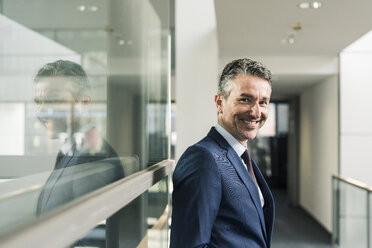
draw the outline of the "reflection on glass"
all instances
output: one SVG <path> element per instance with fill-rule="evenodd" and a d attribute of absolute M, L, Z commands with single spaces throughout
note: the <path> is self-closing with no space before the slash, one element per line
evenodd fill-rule
<path fill-rule="evenodd" d="M 147 219 L 148 225 L 148 246 L 145 247 L 153 247 L 164 248 L 168 247 L 168 223 L 170 216 L 170 208 L 168 190 L 168 178 L 165 178 L 159 182 L 149 189 L 148 194 L 148 202 L 149 210 Z"/>
<path fill-rule="evenodd" d="M 92 230 L 80 240 L 80 244 L 76 243 L 70 246 L 75 247 L 80 247 L 83 240 L 87 245 L 88 241 L 92 247 L 102 247 L 115 248 L 119 247 L 132 248 L 167 248 L 168 244 L 170 209 L 168 184 L 169 178 L 168 177 L 161 180 L 127 206 L 117 212 L 107 220 L 100 223 Z M 120 234 L 119 240 L 116 240 L 116 234 L 113 234 L 112 226 L 116 224 L 116 228 L 121 228 L 126 231 Z M 136 218 L 132 215 L 133 210 L 141 206 L 142 204 L 142 214 L 141 218 Z M 113 223 L 112 220 L 117 221 L 116 216 L 124 216 L 121 220 Z"/>
<path fill-rule="evenodd" d="M 40 215 L 63 204 L 87 193 L 124 177 L 124 172 L 119 156 L 106 140 L 101 135 L 90 118 L 90 106 L 91 99 L 89 82 L 85 72 L 79 64 L 65 60 L 58 61 L 46 64 L 38 72 L 35 79 L 35 101 L 38 109 L 37 116 L 40 122 L 46 127 L 49 139 L 58 139 L 62 145 L 57 156 L 54 168 L 39 196 L 37 207 L 37 214 Z"/>
<path fill-rule="evenodd" d="M 78 11 L 75 1 L 42 1 L 43 9 L 38 0 L 3 0 L 0 18 L 0 114 L 2 120 L 0 127 L 0 235 L 26 223 L 81 196 L 168 158 L 169 145 L 166 121 L 168 112 L 169 45 L 170 24 L 169 19 L 169 0 L 151 1 L 124 0 L 120 1 L 98 1 L 96 11 L 91 11 L 88 5 L 85 12 Z M 105 235 L 116 242 L 124 236 L 137 240 L 144 232 L 143 217 L 148 203 L 145 196 L 128 207 L 126 213 L 119 212 L 100 226 L 105 225 Z M 126 215 L 132 218 L 133 228 L 128 230 L 117 224 L 119 219 L 127 219 Z M 20 4 L 28 12 L 20 11 Z"/>
<path fill-rule="evenodd" d="M 55 208 L 124 177 L 124 170 L 119 156 L 109 143 L 105 140 L 90 117 L 90 106 L 91 98 L 89 82 L 85 72 L 79 64 L 65 60 L 58 61 L 46 64 L 38 72 L 35 79 L 35 102 L 37 106 L 37 117 L 47 130 L 48 138 L 59 140 L 61 144 L 53 170 L 42 189 L 37 202 L 36 213 L 42 215 Z M 97 245 L 89 237 L 102 231 L 102 227 L 98 227 L 74 245 Z"/>

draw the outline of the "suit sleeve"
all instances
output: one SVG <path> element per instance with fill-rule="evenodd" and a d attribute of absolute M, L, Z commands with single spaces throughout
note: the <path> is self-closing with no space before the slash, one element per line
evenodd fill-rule
<path fill-rule="evenodd" d="M 212 228 L 218 212 L 221 198 L 221 176 L 212 153 L 206 149 L 198 145 L 194 145 L 185 152 L 180 159 L 173 174 L 173 184 L 174 188 L 172 198 L 172 216 L 171 235 L 170 248 L 176 248 L 207 247 L 210 242 Z"/>

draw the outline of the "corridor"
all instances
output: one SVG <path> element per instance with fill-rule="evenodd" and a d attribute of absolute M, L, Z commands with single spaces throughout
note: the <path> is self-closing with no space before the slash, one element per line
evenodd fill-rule
<path fill-rule="evenodd" d="M 287 198 L 286 191 L 281 189 L 273 189 L 272 192 L 274 196 L 276 205 L 276 215 L 273 238 L 273 248 L 332 248 L 331 241 L 331 235 L 320 225 L 306 212 L 302 208 L 296 207 L 290 207 L 287 202 Z"/>

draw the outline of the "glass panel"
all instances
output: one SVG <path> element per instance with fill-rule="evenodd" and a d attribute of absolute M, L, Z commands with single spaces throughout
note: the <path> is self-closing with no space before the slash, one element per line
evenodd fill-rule
<path fill-rule="evenodd" d="M 276 126 L 277 118 L 278 118 L 276 114 L 276 105 L 278 105 L 274 103 L 270 103 L 269 106 L 269 111 L 268 118 L 266 121 L 264 126 L 260 129 L 258 133 L 258 137 L 262 137 L 269 136 L 271 137 L 276 135 Z"/>
<path fill-rule="evenodd" d="M 340 218 L 339 208 L 340 204 L 339 199 L 339 194 L 340 190 L 339 181 L 337 178 L 333 178 L 332 181 L 333 186 L 332 187 L 333 191 L 332 202 L 332 214 L 333 212 L 332 219 L 333 223 L 332 224 L 332 241 L 334 245 L 338 245 L 339 243 L 339 228 L 340 222 L 339 224 Z"/>
<path fill-rule="evenodd" d="M 369 218 L 368 222 L 369 220 L 369 226 L 368 224 L 369 230 L 368 230 L 369 232 L 368 236 L 369 238 L 369 247 L 372 247 L 372 192 L 369 192 L 368 196 L 369 198 Z"/>
<path fill-rule="evenodd" d="M 255 139 L 248 142 L 248 148 L 253 157 L 271 188 L 285 188 L 287 181 L 287 162 L 288 132 L 289 110 L 289 103 L 270 103 L 269 114 L 268 120 L 260 131 Z"/>
<path fill-rule="evenodd" d="M 75 242 L 69 247 L 100 247 L 115 248 L 119 247 L 132 248 L 168 248 L 169 213 L 170 209 L 169 200 L 168 182 L 169 178 L 166 177 L 153 186 L 146 192 L 122 209 L 117 212 L 106 220 L 99 223 L 98 225 L 79 240 Z"/>
<path fill-rule="evenodd" d="M 351 185 L 341 181 L 340 184 L 340 204 L 339 208 L 340 214 L 340 225 L 339 242 L 340 248 L 345 247 L 358 247 L 363 248 L 367 247 L 367 241 L 368 237 L 367 228 L 367 208 L 368 192 L 365 190 Z"/>
<path fill-rule="evenodd" d="M 148 202 L 149 210 L 147 216 L 148 229 L 147 233 L 148 239 L 147 245 L 142 247 L 163 248 L 168 247 L 168 233 L 169 229 L 170 207 L 170 197 L 168 189 L 168 178 L 165 178 L 148 190 Z"/>
<path fill-rule="evenodd" d="M 139 1 L 135 0 L 106 1 L 94 0 L 82 4 L 72 0 L 1 0 L 0 27 L 0 125 L 0 234 L 48 212 L 81 196 L 148 167 L 169 157 L 169 133 L 167 123 L 169 108 L 168 84 L 169 64 L 169 0 L 154 1 L 150 0 Z M 147 201 L 138 201 L 139 210 L 148 209 Z"/>

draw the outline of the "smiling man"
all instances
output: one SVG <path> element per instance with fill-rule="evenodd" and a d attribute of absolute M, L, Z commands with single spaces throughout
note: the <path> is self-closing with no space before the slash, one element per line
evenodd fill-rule
<path fill-rule="evenodd" d="M 233 61 L 225 66 L 220 79 L 218 92 L 215 96 L 215 102 L 218 113 L 218 124 L 212 128 L 206 137 L 196 144 L 188 148 L 179 160 L 173 175 L 173 207 L 171 233 L 171 248 L 209 247 L 234 248 L 270 248 L 274 218 L 274 203 L 272 195 L 262 175 L 254 161 L 250 157 L 247 148 L 247 140 L 255 138 L 259 129 L 263 126 L 268 116 L 268 111 L 271 92 L 271 73 L 265 66 L 258 62 L 245 58 Z"/>

